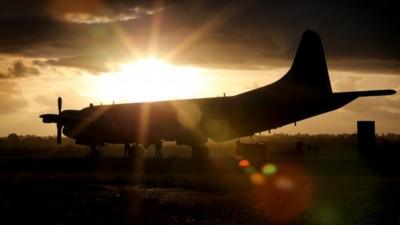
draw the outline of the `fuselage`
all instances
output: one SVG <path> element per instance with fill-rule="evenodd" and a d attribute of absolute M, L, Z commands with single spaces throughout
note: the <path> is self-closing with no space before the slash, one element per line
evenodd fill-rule
<path fill-rule="evenodd" d="M 345 98 L 339 99 L 333 95 L 312 97 L 299 94 L 291 94 L 273 87 L 265 86 L 265 87 L 238 95 L 229 97 L 208 98 L 138 103 L 105 105 L 88 107 L 79 111 L 73 110 L 66 110 L 61 113 L 65 119 L 63 133 L 67 136 L 77 139 L 77 143 L 86 144 L 94 143 L 98 144 L 105 143 L 141 143 L 145 145 L 153 143 L 158 140 L 175 141 L 181 144 L 190 144 L 194 142 L 206 142 L 208 138 L 218 142 L 237 138 L 272 129 L 338 108 L 354 99 Z"/>

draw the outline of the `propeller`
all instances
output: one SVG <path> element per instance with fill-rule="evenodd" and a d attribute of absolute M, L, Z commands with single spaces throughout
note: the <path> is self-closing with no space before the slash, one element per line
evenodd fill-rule
<path fill-rule="evenodd" d="M 57 129 L 57 144 L 61 145 L 62 135 L 61 131 L 62 129 L 61 116 L 62 102 L 62 98 L 60 97 L 58 97 L 58 102 L 57 100 L 58 108 L 58 112 Z"/>
<path fill-rule="evenodd" d="M 42 118 L 44 123 L 56 123 L 57 131 L 57 136 L 56 141 L 57 139 L 57 144 L 61 144 L 62 137 L 62 133 L 63 123 L 61 112 L 62 108 L 62 98 L 60 97 L 59 96 L 57 101 L 58 109 L 58 114 L 46 114 L 40 115 L 40 118 Z"/>
<path fill-rule="evenodd" d="M 58 113 L 60 116 L 62 105 L 62 98 L 60 97 L 58 97 L 58 103 L 57 101 L 58 105 Z"/>
<path fill-rule="evenodd" d="M 57 123 L 57 144 L 59 145 L 61 144 L 62 136 L 61 132 L 62 126 L 61 124 Z"/>

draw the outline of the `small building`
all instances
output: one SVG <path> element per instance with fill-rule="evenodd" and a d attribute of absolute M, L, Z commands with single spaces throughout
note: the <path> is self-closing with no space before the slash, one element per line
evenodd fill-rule
<path fill-rule="evenodd" d="M 358 151 L 361 156 L 364 156 L 373 154 L 376 147 L 375 130 L 375 121 L 357 121 L 357 147 Z"/>

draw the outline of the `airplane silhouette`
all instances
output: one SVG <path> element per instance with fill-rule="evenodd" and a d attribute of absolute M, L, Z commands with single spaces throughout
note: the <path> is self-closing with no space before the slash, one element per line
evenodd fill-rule
<path fill-rule="evenodd" d="M 57 142 L 61 144 L 61 131 L 67 136 L 75 139 L 77 144 L 87 145 L 91 146 L 92 152 L 96 152 L 97 147 L 106 143 L 125 144 L 125 150 L 129 150 L 131 144 L 139 144 L 147 147 L 153 144 L 156 148 L 156 155 L 161 156 L 161 141 L 174 141 L 178 144 L 192 146 L 192 157 L 197 158 L 208 157 L 209 151 L 205 144 L 209 138 L 216 142 L 220 142 L 245 136 L 250 136 L 256 133 L 277 128 L 291 123 L 340 108 L 359 97 L 389 95 L 397 93 L 393 90 L 375 90 L 333 93 L 320 37 L 316 32 L 307 29 L 303 35 L 292 65 L 288 72 L 282 78 L 271 84 L 233 96 L 196 99 L 105 105 L 88 107 L 81 110 L 67 110 L 61 111 L 62 99 L 58 97 L 58 114 L 45 114 L 40 116 L 44 123 L 57 123 Z"/>

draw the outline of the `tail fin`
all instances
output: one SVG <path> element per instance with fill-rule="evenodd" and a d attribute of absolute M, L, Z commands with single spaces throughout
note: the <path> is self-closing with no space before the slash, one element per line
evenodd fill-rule
<path fill-rule="evenodd" d="M 332 89 L 331 86 L 326 62 L 323 49 L 321 40 L 319 36 L 316 32 L 310 30 L 306 30 L 303 35 L 295 57 L 292 65 L 290 69 L 286 75 L 279 82 L 285 83 L 292 87 L 298 89 L 299 87 L 302 91 L 311 92 L 314 94 L 323 95 L 327 95 L 332 93 Z"/>

